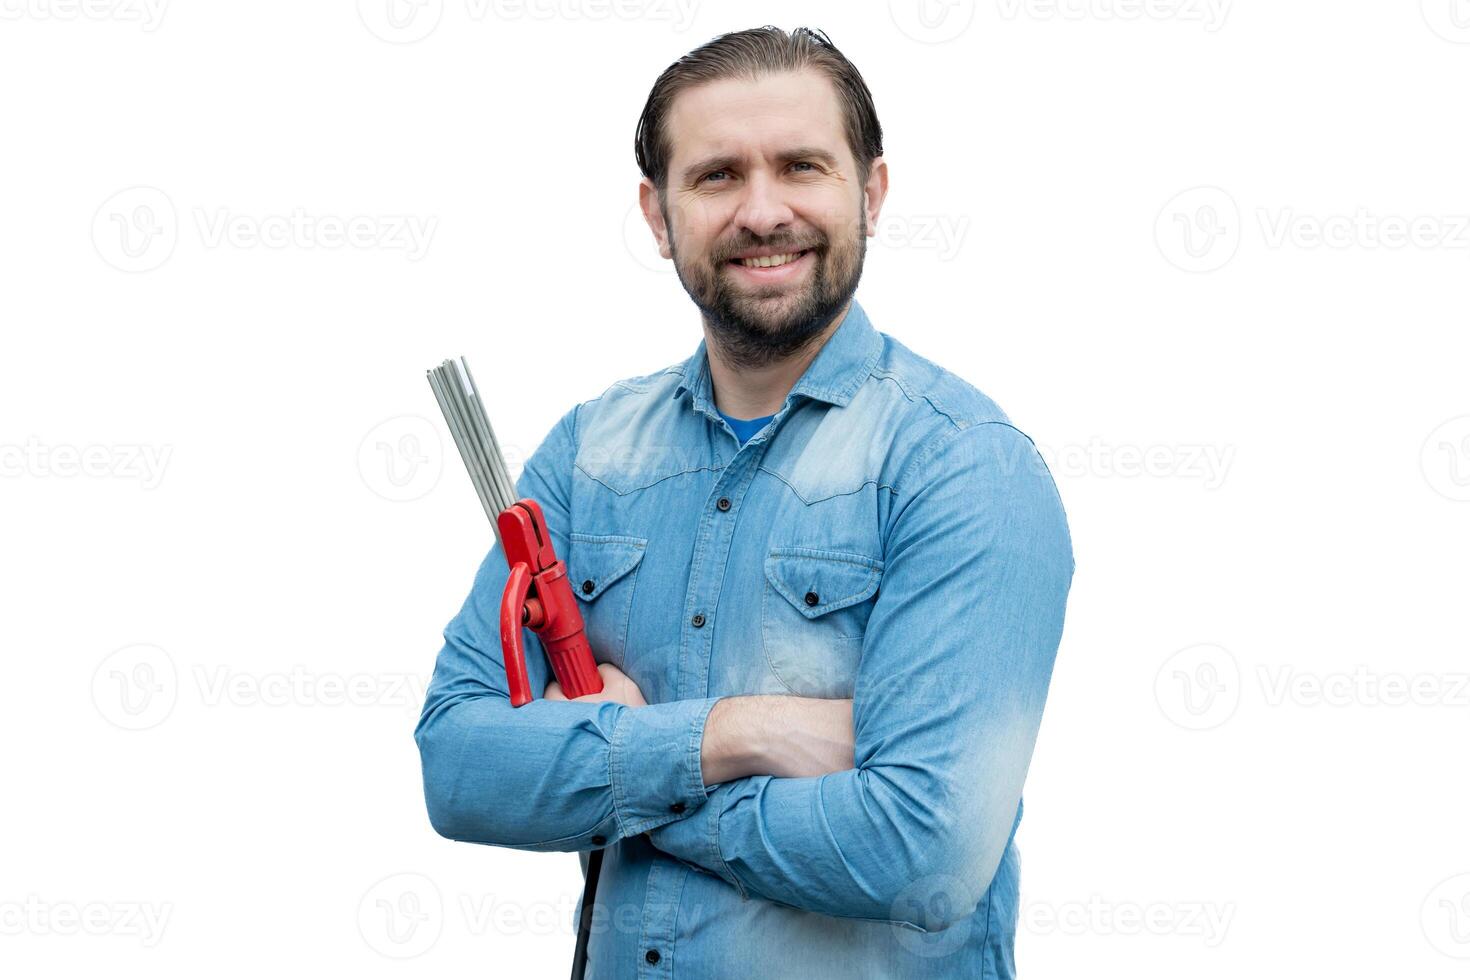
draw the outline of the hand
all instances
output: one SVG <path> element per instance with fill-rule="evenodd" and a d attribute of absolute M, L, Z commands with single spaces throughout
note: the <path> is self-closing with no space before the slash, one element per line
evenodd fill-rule
<path fill-rule="evenodd" d="M 543 697 L 549 701 L 597 702 L 614 701 L 630 707 L 643 707 L 647 703 L 636 684 L 615 666 L 609 663 L 599 663 L 596 668 L 603 682 L 603 691 L 570 699 L 565 696 L 558 682 L 553 680 L 546 689 Z"/>

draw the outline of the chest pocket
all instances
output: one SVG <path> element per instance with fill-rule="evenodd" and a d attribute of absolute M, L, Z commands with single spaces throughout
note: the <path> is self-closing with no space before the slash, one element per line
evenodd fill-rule
<path fill-rule="evenodd" d="M 578 599 L 589 643 L 597 662 L 610 662 L 623 669 L 632 602 L 638 567 L 645 553 L 647 539 L 620 535 L 594 535 L 573 531 L 569 536 L 568 577 L 574 595 Z"/>
<path fill-rule="evenodd" d="M 883 564 L 880 560 L 853 553 L 789 547 L 772 549 L 764 563 L 765 582 L 761 616 L 762 642 L 769 669 L 788 691 L 801 696 L 835 698 L 852 696 L 867 622 L 881 582 Z"/>

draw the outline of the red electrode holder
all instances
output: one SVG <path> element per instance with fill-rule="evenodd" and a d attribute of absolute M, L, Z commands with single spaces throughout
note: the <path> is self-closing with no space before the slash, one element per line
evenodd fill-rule
<path fill-rule="evenodd" d="M 557 558 L 541 509 L 533 499 L 521 499 L 498 514 L 497 524 L 510 572 L 502 598 L 500 618 L 501 641 L 511 703 L 515 708 L 534 700 L 525 661 L 523 628 L 531 628 L 540 638 L 557 681 L 568 699 L 599 692 L 604 688 L 591 649 L 587 641 L 581 613 L 567 577 L 565 563 Z"/>

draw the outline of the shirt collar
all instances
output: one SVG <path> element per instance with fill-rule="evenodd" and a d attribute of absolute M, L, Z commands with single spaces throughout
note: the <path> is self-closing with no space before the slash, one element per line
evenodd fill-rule
<path fill-rule="evenodd" d="M 842 321 L 826 342 L 788 395 L 788 403 L 794 396 L 802 395 L 838 406 L 846 406 L 868 376 L 880 353 L 881 338 L 854 296 Z M 670 397 L 679 398 L 686 392 L 691 393 L 693 407 L 714 417 L 715 410 L 707 357 L 707 341 L 702 337 L 696 349 L 681 367 L 682 379 Z"/>

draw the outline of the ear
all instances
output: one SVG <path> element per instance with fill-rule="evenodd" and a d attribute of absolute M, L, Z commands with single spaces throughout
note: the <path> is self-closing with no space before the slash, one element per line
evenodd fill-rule
<path fill-rule="evenodd" d="M 639 206 L 644 218 L 656 240 L 660 255 L 667 260 L 672 258 L 665 218 L 659 206 L 657 189 L 646 177 L 639 182 Z"/>
<path fill-rule="evenodd" d="M 863 205 L 866 211 L 868 237 L 877 235 L 879 214 L 888 190 L 888 173 L 885 159 L 880 155 L 871 161 L 868 178 L 864 188 L 864 196 Z"/>

